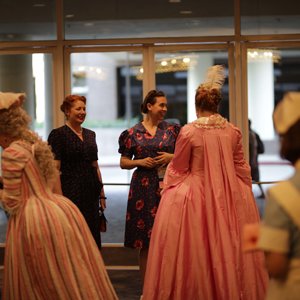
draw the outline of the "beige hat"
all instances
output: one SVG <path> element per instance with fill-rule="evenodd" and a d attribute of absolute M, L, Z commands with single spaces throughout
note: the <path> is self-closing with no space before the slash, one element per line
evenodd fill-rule
<path fill-rule="evenodd" d="M 273 118 L 274 124 L 276 130 L 279 134 L 283 134 L 287 132 L 290 127 L 297 122 L 300 118 L 300 92 L 289 92 L 284 95 L 284 96 L 281 102 L 277 105 L 273 114 Z"/>
<path fill-rule="evenodd" d="M 25 98 L 25 94 L 23 93 L 12 93 L 8 92 L 2 93 L 4 92 L 0 92 L 0 110 L 9 108 L 13 105 L 22 105 L 23 102 Z"/>

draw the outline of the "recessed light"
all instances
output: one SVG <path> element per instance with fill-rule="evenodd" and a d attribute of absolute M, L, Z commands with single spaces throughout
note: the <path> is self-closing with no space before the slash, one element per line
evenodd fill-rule
<path fill-rule="evenodd" d="M 43 3 L 37 3 L 33 4 L 33 7 L 43 7 L 47 6 Z"/>
<path fill-rule="evenodd" d="M 179 12 L 181 13 L 179 14 L 186 14 L 184 15 L 191 14 L 192 14 L 192 11 L 188 10 L 184 10 Z"/>
<path fill-rule="evenodd" d="M 180 0 L 169 0 L 169 3 L 180 3 L 182 1 Z"/>
<path fill-rule="evenodd" d="M 65 18 L 72 18 L 76 15 L 72 14 L 69 14 L 65 15 Z"/>

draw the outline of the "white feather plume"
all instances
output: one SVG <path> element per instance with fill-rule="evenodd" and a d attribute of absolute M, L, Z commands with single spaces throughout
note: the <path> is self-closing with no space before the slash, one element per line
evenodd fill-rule
<path fill-rule="evenodd" d="M 209 90 L 214 89 L 216 89 L 220 90 L 222 87 L 224 83 L 225 79 L 225 73 L 224 66 L 220 65 L 215 65 L 207 69 L 206 77 L 204 81 L 198 88 L 204 88 Z"/>

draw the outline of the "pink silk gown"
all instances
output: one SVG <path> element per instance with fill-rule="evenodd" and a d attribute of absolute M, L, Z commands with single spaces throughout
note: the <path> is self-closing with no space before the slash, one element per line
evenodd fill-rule
<path fill-rule="evenodd" d="M 179 135 L 175 148 L 175 155 L 168 168 L 164 180 L 164 186 L 151 237 L 147 267 L 143 293 L 143 300 L 177 299 L 198 300 L 260 300 L 264 299 L 268 281 L 268 277 L 264 267 L 264 258 L 262 252 L 244 254 L 241 247 L 241 238 L 243 224 L 258 222 L 259 216 L 251 186 L 250 168 L 244 159 L 242 147 L 242 138 L 239 130 L 217 114 L 207 118 L 201 118 L 183 127 Z"/>
<path fill-rule="evenodd" d="M 55 300 L 65 300 L 118 299 L 108 277 L 101 255 L 83 217 L 75 205 L 65 197 L 52 193 L 42 177 L 36 162 L 32 154 L 31 146 L 23 142 L 15 142 L 3 151 L 2 158 L 2 173 L 4 181 L 3 204 L 10 214 L 6 241 L 4 275 L 4 285 L 1 299 L 20 300 Z"/>

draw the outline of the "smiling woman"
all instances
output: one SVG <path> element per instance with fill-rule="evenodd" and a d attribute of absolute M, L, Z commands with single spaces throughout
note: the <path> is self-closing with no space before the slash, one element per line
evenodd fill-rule
<path fill-rule="evenodd" d="M 143 121 L 137 124 L 131 128 L 122 132 L 119 138 L 119 152 L 121 155 L 120 165 L 122 169 L 136 169 L 133 174 L 128 197 L 128 202 L 126 218 L 125 239 L 125 246 L 140 249 L 140 267 L 142 278 L 143 279 L 146 267 L 149 243 L 154 220 L 160 199 L 160 170 L 164 169 L 171 160 L 173 156 L 175 142 L 180 129 L 179 125 L 170 124 L 164 120 L 167 110 L 167 99 L 165 95 L 162 91 L 151 90 L 146 96 L 141 106 L 141 111 L 143 114 Z"/>
<path fill-rule="evenodd" d="M 100 250 L 101 247 L 99 208 L 106 209 L 106 198 L 104 192 L 101 173 L 98 164 L 98 153 L 95 132 L 82 127 L 84 121 L 86 116 L 86 97 L 77 95 L 70 95 L 66 97 L 61 106 L 61 110 L 64 112 L 66 119 L 65 125 L 52 131 L 49 136 L 48 141 L 54 154 L 59 169 L 61 173 L 60 178 L 56 186 L 56 191 L 71 199 L 78 207 L 83 215 Z"/>

